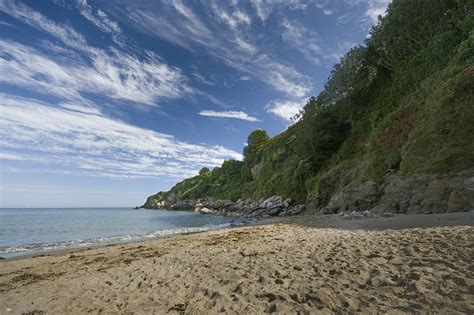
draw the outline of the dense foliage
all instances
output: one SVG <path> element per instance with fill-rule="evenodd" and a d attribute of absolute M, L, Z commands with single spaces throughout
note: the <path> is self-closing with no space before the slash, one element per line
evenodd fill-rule
<path fill-rule="evenodd" d="M 243 161 L 228 161 L 210 171 L 204 168 L 199 175 L 179 183 L 170 192 L 156 194 L 152 199 L 162 199 L 171 193 L 183 198 L 213 197 L 222 199 L 259 198 L 275 194 L 291 198 L 300 204 L 313 194 L 329 197 L 335 191 L 334 179 L 356 184 L 368 180 L 380 181 L 388 173 L 396 172 L 402 175 L 424 172 L 440 172 L 455 168 L 460 169 L 474 165 L 474 6 L 469 0 L 434 0 L 428 1 L 394 0 L 386 14 L 373 29 L 364 46 L 354 47 L 336 64 L 321 93 L 310 99 L 302 111 L 295 118 L 296 122 L 283 133 L 270 139 L 264 130 L 256 130 L 250 134 Z"/>

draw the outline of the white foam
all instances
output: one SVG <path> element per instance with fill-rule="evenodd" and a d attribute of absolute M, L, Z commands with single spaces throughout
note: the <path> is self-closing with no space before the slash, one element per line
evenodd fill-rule
<path fill-rule="evenodd" d="M 141 240 L 155 238 L 161 236 L 186 233 L 204 232 L 205 231 L 230 227 L 234 225 L 230 223 L 223 223 L 225 224 L 214 225 L 210 225 L 202 227 L 192 227 L 164 230 L 147 233 L 139 233 L 96 238 L 96 239 L 79 240 L 45 243 L 23 245 L 15 247 L 0 247 L 0 254 L 8 254 L 14 256 L 20 254 L 26 254 L 48 252 L 66 249 L 89 247 L 98 246 L 108 244 L 126 243 Z"/>

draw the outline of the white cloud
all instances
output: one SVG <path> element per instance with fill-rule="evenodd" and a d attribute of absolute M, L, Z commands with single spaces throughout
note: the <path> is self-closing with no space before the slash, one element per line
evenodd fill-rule
<path fill-rule="evenodd" d="M 369 18 L 372 23 L 372 24 L 376 24 L 378 20 L 378 16 L 384 16 L 387 8 L 391 0 L 369 0 L 367 5 L 367 9 L 365 13 L 365 15 Z"/>
<path fill-rule="evenodd" d="M 0 152 L 0 160 L 11 160 L 22 161 L 26 159 L 20 155 L 13 153 Z"/>
<path fill-rule="evenodd" d="M 253 45 L 240 37 L 241 36 L 236 36 L 234 40 L 240 50 L 250 54 L 254 54 L 257 50 L 257 48 Z"/>
<path fill-rule="evenodd" d="M 215 84 L 212 80 L 208 79 L 201 74 L 197 72 L 193 72 L 192 75 L 196 80 L 204 84 L 209 85 L 215 85 Z"/>
<path fill-rule="evenodd" d="M 351 17 L 350 18 L 350 14 L 349 12 L 345 12 L 347 13 L 341 14 L 341 15 L 337 17 L 336 22 L 337 20 L 337 24 L 344 24 L 348 22 Z"/>
<path fill-rule="evenodd" d="M 204 19 L 194 14 L 190 8 L 186 7 L 180 2 L 158 7 L 153 10 L 143 8 L 139 5 L 134 7 L 130 6 L 125 2 L 123 7 L 110 11 L 118 18 L 133 24 L 137 30 L 148 34 L 152 34 L 191 51 L 202 50 L 216 58 L 221 60 L 227 65 L 241 72 L 241 77 L 251 76 L 270 86 L 276 90 L 289 96 L 301 97 L 308 94 L 312 87 L 311 79 L 307 76 L 300 73 L 291 66 L 280 62 L 272 55 L 265 52 L 265 47 L 260 45 L 248 28 L 250 17 L 241 9 L 229 9 L 219 2 L 204 2 L 205 7 L 210 6 L 212 10 L 208 10 L 209 19 Z M 290 8 L 297 8 L 299 2 L 295 1 Z M 178 24 L 176 14 L 179 10 L 181 17 Z M 200 28 L 200 32 L 191 31 Z M 283 5 L 284 0 L 279 4 Z"/>
<path fill-rule="evenodd" d="M 83 16 L 97 27 L 103 32 L 112 34 L 114 40 L 119 46 L 123 47 L 125 43 L 125 40 L 120 27 L 117 22 L 112 20 L 105 12 L 99 9 L 96 10 L 91 6 L 87 3 L 87 0 L 77 0 L 77 6 L 80 11 L 81 15 Z"/>
<path fill-rule="evenodd" d="M 284 19 L 282 23 L 284 30 L 282 35 L 284 40 L 291 44 L 295 48 L 301 53 L 303 54 L 308 61 L 316 65 L 320 64 L 320 59 L 322 56 L 322 50 L 318 42 L 317 38 L 317 34 L 303 26 L 294 22 Z"/>
<path fill-rule="evenodd" d="M 251 2 L 256 11 L 257 15 L 263 23 L 264 22 L 265 22 L 273 9 L 272 6 L 266 4 L 264 0 L 251 0 Z"/>
<path fill-rule="evenodd" d="M 309 4 L 314 3 L 318 6 L 317 1 L 311 0 L 251 0 L 252 5 L 254 8 L 258 17 L 259 17 L 262 22 L 266 21 L 274 9 L 275 7 L 282 6 L 287 8 L 291 10 L 303 10 L 307 8 Z"/>
<path fill-rule="evenodd" d="M 61 104 L 61 107 L 66 109 L 75 111 L 88 114 L 101 115 L 102 113 L 99 109 L 94 106 L 82 105 L 75 104 L 73 103 L 63 103 L 65 104 Z"/>
<path fill-rule="evenodd" d="M 299 98 L 308 94 L 312 88 L 310 80 L 307 76 L 301 74 L 292 67 L 279 63 L 274 61 L 266 55 L 261 55 L 256 60 L 254 67 L 261 70 L 256 74 L 260 76 L 260 79 L 265 81 L 275 89 L 289 96 Z M 248 72 L 251 73 L 251 67 Z"/>
<path fill-rule="evenodd" d="M 378 22 L 378 16 L 384 16 L 386 12 L 387 7 L 393 0 L 345 0 L 344 2 L 350 7 L 361 5 L 365 5 L 365 12 L 363 17 L 357 17 L 361 23 L 361 27 L 365 29 L 370 27 Z M 350 17 L 349 11 L 337 18 L 338 23 L 346 23 Z"/>
<path fill-rule="evenodd" d="M 266 107 L 266 111 L 273 114 L 282 119 L 287 121 L 291 121 L 291 118 L 300 112 L 300 110 L 304 107 L 305 103 L 304 99 L 299 100 L 275 100 L 268 103 Z"/>
<path fill-rule="evenodd" d="M 35 169 L 53 172 L 67 172 L 74 174 L 114 177 L 159 177 L 182 178 L 193 175 L 203 166 L 213 167 L 220 164 L 227 158 L 240 159 L 241 154 L 220 146 L 190 144 L 180 141 L 169 135 L 137 127 L 108 117 L 98 113 L 89 113 L 72 108 L 54 108 L 36 100 L 15 97 L 0 93 L 0 147 L 2 151 L 0 158 L 30 161 L 36 163 Z"/>
<path fill-rule="evenodd" d="M 204 22 L 180 1 L 166 1 L 160 4 L 154 3 L 158 6 L 153 9 L 148 8 L 153 4 L 142 5 L 143 3 L 125 2 L 121 6 L 117 6 L 113 8 L 112 14 L 115 14 L 117 18 L 131 22 L 134 27 L 139 31 L 155 35 L 181 47 L 192 50 L 194 45 L 200 45 L 206 47 L 218 47 L 218 43 L 216 42 L 215 38 Z"/>
<path fill-rule="evenodd" d="M 54 50 L 56 55 L 54 60 L 39 51 L 17 43 L 0 40 L 0 47 L 2 51 L 0 55 L 0 71 L 10 75 L 0 77 L 0 81 L 40 91 L 46 91 L 67 99 L 82 100 L 83 93 L 95 93 L 113 99 L 129 101 L 150 105 L 154 105 L 161 99 L 172 99 L 184 97 L 197 92 L 187 85 L 187 79 L 179 69 L 169 66 L 153 53 L 145 50 L 143 59 L 112 48 L 107 51 L 90 46 L 82 35 L 76 32 L 72 27 L 54 22 L 38 12 L 21 3 L 11 2 L 0 2 L 0 10 L 41 31 L 50 34 L 64 43 L 67 47 L 59 47 L 51 43 L 43 45 L 50 50 Z M 101 19 L 102 27 L 116 33 L 120 32 L 119 28 L 105 13 L 97 11 L 96 18 Z M 88 12 L 93 10 L 84 2 L 81 7 L 87 8 Z M 78 57 L 77 52 L 81 52 L 85 59 Z"/>
<path fill-rule="evenodd" d="M 18 20 L 24 23 L 48 33 L 64 42 L 68 46 L 81 50 L 87 47 L 87 43 L 84 37 L 69 26 L 56 23 L 50 20 L 38 12 L 21 3 L 9 1 L 2 1 L 0 4 L 0 10 L 14 17 Z"/>
<path fill-rule="evenodd" d="M 316 65 L 321 65 L 322 61 L 326 63 L 332 64 L 339 61 L 340 59 L 348 50 L 356 45 L 356 43 L 349 41 L 338 41 L 337 46 L 330 49 L 319 44 L 318 35 L 302 25 L 295 22 L 291 22 L 283 19 L 282 26 L 284 30 L 282 34 L 284 40 L 301 53 L 310 62 Z M 303 95 L 299 95 L 298 97 L 304 96 L 304 92 Z"/>
<path fill-rule="evenodd" d="M 0 72 L 10 74 L 6 76 L 1 76 L 0 81 L 35 90 L 39 92 L 47 91 L 54 95 L 68 99 L 82 99 L 82 93 L 95 93 L 113 99 L 130 101 L 150 105 L 154 105 L 161 98 L 179 98 L 185 95 L 193 94 L 193 90 L 187 84 L 186 79 L 180 71 L 163 63 L 154 55 L 150 54 L 147 61 L 141 61 L 127 54 L 114 50 L 109 54 L 100 52 L 93 55 L 92 66 L 66 55 L 56 56 L 54 60 L 37 50 L 12 42 L 0 40 Z"/>
<path fill-rule="evenodd" d="M 216 3 L 212 3 L 212 7 L 214 12 L 219 19 L 230 27 L 234 29 L 241 25 L 250 25 L 251 23 L 251 19 L 247 14 L 242 11 L 238 10 L 235 10 L 231 13 L 229 13 L 225 10 L 217 6 Z"/>
<path fill-rule="evenodd" d="M 243 120 L 253 122 L 260 121 L 256 117 L 248 115 L 247 113 L 240 111 L 221 111 L 207 110 L 203 110 L 199 112 L 199 115 L 204 116 L 212 117 L 225 118 L 230 118 Z"/>

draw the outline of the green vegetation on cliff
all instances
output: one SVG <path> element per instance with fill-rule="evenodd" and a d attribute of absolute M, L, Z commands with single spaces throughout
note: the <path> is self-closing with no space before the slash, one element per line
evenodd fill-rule
<path fill-rule="evenodd" d="M 180 182 L 168 192 L 162 192 L 149 197 L 145 206 L 149 207 L 166 198 L 191 199 L 210 197 L 221 199 L 255 199 L 275 195 L 292 198 L 296 203 L 303 203 L 316 194 L 321 206 L 337 191 L 337 181 L 355 185 L 367 181 L 381 181 L 388 174 L 396 172 L 403 176 L 418 173 L 434 173 L 474 166 L 474 6 L 469 0 L 436 0 L 428 1 L 394 0 L 387 13 L 372 30 L 364 46 L 354 47 L 335 66 L 321 94 L 310 99 L 296 119 L 296 123 L 280 134 L 270 139 L 264 130 L 256 130 L 249 135 L 243 161 L 227 161 L 212 170 L 202 169 L 198 175 Z"/>

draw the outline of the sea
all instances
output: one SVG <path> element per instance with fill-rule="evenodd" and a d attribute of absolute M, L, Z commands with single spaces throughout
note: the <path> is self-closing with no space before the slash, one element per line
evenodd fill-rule
<path fill-rule="evenodd" d="M 59 250 L 99 246 L 109 244 L 125 243 L 149 239 L 172 234 L 197 232 L 229 227 L 249 223 L 239 218 L 226 217 L 195 213 L 191 211 L 139 210 L 128 208 L 34 208 L 23 209 L 0 208 L 0 257 L 7 258 L 23 255 L 40 254 Z"/>

